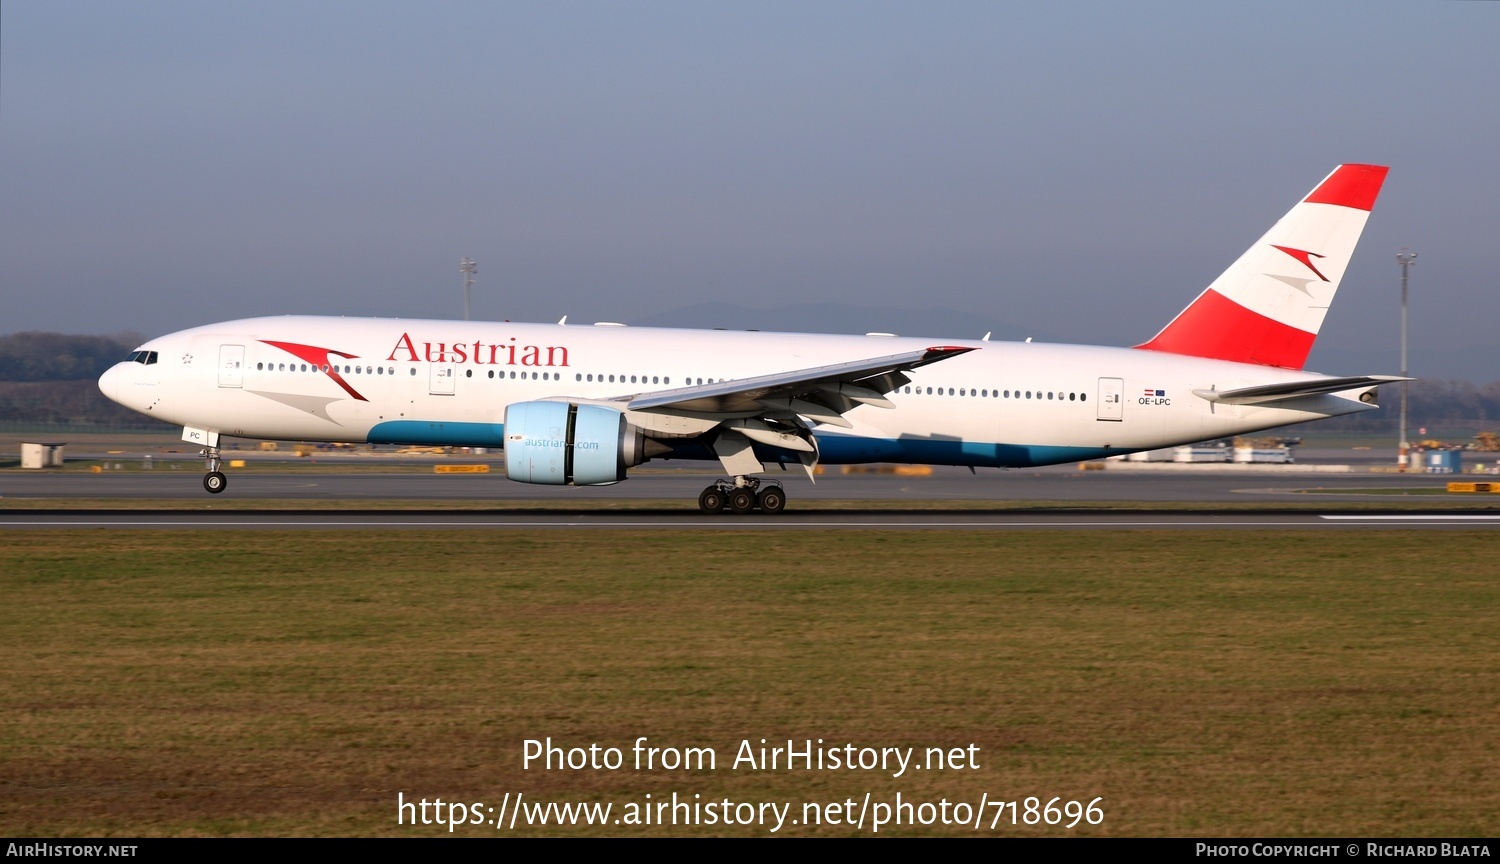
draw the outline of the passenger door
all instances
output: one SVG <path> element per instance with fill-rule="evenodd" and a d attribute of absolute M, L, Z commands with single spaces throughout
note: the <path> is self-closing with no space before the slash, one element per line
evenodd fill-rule
<path fill-rule="evenodd" d="M 1115 378 L 1098 378 L 1098 397 L 1097 420 L 1102 421 L 1113 421 L 1117 422 L 1123 420 L 1123 379 Z"/>
<path fill-rule="evenodd" d="M 218 375 L 218 386 L 222 388 L 242 388 L 243 382 L 245 349 L 244 345 L 221 345 L 219 352 Z"/>

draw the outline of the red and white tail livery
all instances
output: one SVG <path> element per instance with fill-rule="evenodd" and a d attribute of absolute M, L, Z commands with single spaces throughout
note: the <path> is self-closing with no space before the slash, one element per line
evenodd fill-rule
<path fill-rule="evenodd" d="M 1377 385 L 1400 378 L 1375 375 L 1334 377 L 1301 371 L 1386 175 L 1384 166 L 1344 165 L 1336 169 L 1153 339 L 1133 348 L 921 338 L 633 328 L 618 326 L 292 316 L 239 320 L 199 327 L 150 340 L 100 378 L 100 389 L 115 401 L 183 428 L 183 439 L 202 445 L 209 493 L 226 489 L 220 454 L 222 437 L 344 442 L 503 447 L 508 479 L 546 485 L 609 485 L 626 479 L 629 468 L 651 460 L 716 460 L 728 475 L 699 494 L 702 510 L 776 513 L 786 505 L 786 488 L 765 475 L 767 464 L 811 468 L 820 463 L 892 462 L 1028 468 L 1219 438 L 1374 408 Z"/>
<path fill-rule="evenodd" d="M 1301 370 L 1342 279 L 1388 170 L 1382 166 L 1351 164 L 1338 167 L 1172 321 L 1151 340 L 1138 348 Z"/>

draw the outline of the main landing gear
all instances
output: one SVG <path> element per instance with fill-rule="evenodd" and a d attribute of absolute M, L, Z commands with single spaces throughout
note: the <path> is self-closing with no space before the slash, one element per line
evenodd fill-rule
<path fill-rule="evenodd" d="M 747 515 L 758 509 L 765 514 L 777 514 L 783 511 L 787 501 L 784 489 L 778 481 L 761 479 L 745 476 L 739 476 L 731 480 L 719 480 L 702 491 L 699 497 L 700 510 L 706 513 L 717 513 L 727 509 L 737 515 Z"/>
<path fill-rule="evenodd" d="M 203 481 L 204 487 L 209 493 L 216 494 L 223 492 L 227 485 L 227 476 L 220 470 L 222 463 L 219 447 L 208 447 L 200 450 L 199 456 L 205 458 L 207 471 Z"/>

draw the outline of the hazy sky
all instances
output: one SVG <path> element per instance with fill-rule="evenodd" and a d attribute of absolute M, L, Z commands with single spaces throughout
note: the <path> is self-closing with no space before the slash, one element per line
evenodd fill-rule
<path fill-rule="evenodd" d="M 1395 350 L 1400 293 L 1394 254 L 1414 248 L 1412 345 L 1500 353 L 1500 156 L 1500 5 L 1488 3 L 711 3 L 102 2 L 7 0 L 0 9 L 0 331 L 162 332 L 234 317 L 284 313 L 456 317 L 462 313 L 460 257 L 479 261 L 474 317 L 630 321 L 656 311 L 711 301 L 760 307 L 811 302 L 970 309 L 1082 342 L 1131 345 L 1150 336 L 1340 161 L 1388 163 L 1392 171 L 1319 346 Z M 1500 362 L 1469 377 L 1500 379 Z"/>

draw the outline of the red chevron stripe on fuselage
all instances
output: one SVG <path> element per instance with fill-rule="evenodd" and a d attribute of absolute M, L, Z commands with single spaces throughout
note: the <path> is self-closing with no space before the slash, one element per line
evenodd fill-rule
<path fill-rule="evenodd" d="M 269 340 L 259 340 L 264 343 L 285 351 L 312 365 L 327 375 L 352 397 L 360 401 L 368 401 L 365 397 L 352 388 L 341 376 L 336 365 L 329 362 L 330 354 L 347 359 L 358 359 L 356 355 L 310 345 Z"/>

